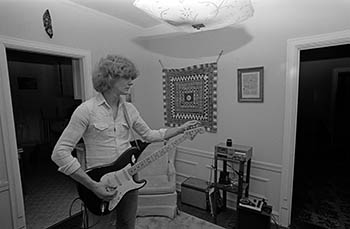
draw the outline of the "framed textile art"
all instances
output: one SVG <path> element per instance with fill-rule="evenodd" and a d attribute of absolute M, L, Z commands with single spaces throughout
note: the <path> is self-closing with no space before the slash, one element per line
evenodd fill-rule
<path fill-rule="evenodd" d="M 237 71 L 238 77 L 238 102 L 263 102 L 264 94 L 264 68 L 262 67 L 255 67 L 253 68 L 238 69 Z"/>
<path fill-rule="evenodd" d="M 214 63 L 201 64 L 177 69 L 163 69 L 163 89 L 164 107 L 165 125 L 172 127 L 178 126 L 190 120 L 199 120 L 208 132 L 217 132 L 217 62 Z"/>

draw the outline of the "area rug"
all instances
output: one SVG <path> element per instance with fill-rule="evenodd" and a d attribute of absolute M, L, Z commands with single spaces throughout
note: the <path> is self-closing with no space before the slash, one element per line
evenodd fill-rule
<path fill-rule="evenodd" d="M 224 229 L 224 228 L 193 216 L 181 211 L 179 211 L 178 215 L 174 218 L 176 219 L 172 219 L 165 217 L 138 217 L 136 222 L 137 224 L 136 229 Z"/>

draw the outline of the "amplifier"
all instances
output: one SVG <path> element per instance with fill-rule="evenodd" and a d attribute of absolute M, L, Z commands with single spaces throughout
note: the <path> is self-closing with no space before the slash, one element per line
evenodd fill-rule
<path fill-rule="evenodd" d="M 239 206 L 249 208 L 253 210 L 260 211 L 261 211 L 263 206 L 266 203 L 261 199 L 254 198 L 250 197 L 252 198 L 242 198 L 239 203 Z"/>
<path fill-rule="evenodd" d="M 208 182 L 197 178 L 190 177 L 185 180 L 181 185 L 181 202 L 201 209 L 208 210 L 209 210 L 209 186 Z"/>
<path fill-rule="evenodd" d="M 236 208 L 238 208 L 237 214 L 238 213 L 237 229 L 246 229 L 250 228 L 255 229 L 270 229 L 271 227 L 271 215 L 272 207 L 264 203 L 261 209 L 262 210 L 256 208 L 252 208 L 245 206 L 240 205 Z"/>
<path fill-rule="evenodd" d="M 215 145 L 215 154 L 218 159 L 228 159 L 242 161 L 246 161 L 252 158 L 252 148 L 251 146 L 247 146 L 235 144 L 232 144 L 232 146 L 227 146 L 227 145 L 223 143 L 218 143 L 220 144 Z"/>

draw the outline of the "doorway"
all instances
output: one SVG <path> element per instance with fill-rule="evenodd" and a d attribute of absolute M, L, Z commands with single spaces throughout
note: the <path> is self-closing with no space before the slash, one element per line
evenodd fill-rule
<path fill-rule="evenodd" d="M 347 30 L 342 31 L 311 36 L 289 39 L 287 42 L 286 78 L 284 119 L 283 138 L 282 168 L 280 192 L 279 221 L 281 225 L 287 227 L 291 225 L 291 221 L 293 193 L 294 164 L 296 144 L 297 121 L 298 101 L 298 86 L 300 62 L 300 52 L 304 50 L 341 45 L 350 44 L 350 31 Z"/>
<path fill-rule="evenodd" d="M 12 106 L 19 157 L 20 170 L 27 228 L 46 228 L 66 218 L 71 214 L 77 213 L 79 209 L 74 205 L 70 210 L 70 204 L 77 196 L 74 182 L 70 179 L 57 171 L 57 166 L 51 161 L 50 156 L 55 144 L 63 130 L 68 123 L 70 117 L 74 110 L 82 101 L 74 92 L 74 88 L 73 73 L 73 58 L 6 49 L 11 92 Z"/>
<path fill-rule="evenodd" d="M 330 47 L 302 50 L 300 56 L 299 83 L 296 142 L 294 172 L 292 214 L 292 228 L 302 225 L 306 227 L 335 228 L 350 228 L 350 183 L 345 175 L 350 161 L 349 150 L 345 142 L 348 136 L 349 120 L 348 106 L 350 97 L 350 45 L 339 45 Z"/>
<path fill-rule="evenodd" d="M 15 122 L 13 114 L 13 110 L 10 86 L 10 79 L 8 69 L 8 64 L 6 52 L 10 49 L 27 52 L 52 55 L 63 57 L 72 58 L 73 77 L 75 86 L 74 95 L 79 96 L 83 101 L 93 95 L 91 76 L 91 54 L 89 51 L 50 44 L 9 37 L 0 36 L 0 86 L 1 90 L 0 105 L 0 119 L 1 123 L 0 127 L 2 132 L 2 141 L 4 150 L 0 152 L 5 159 L 3 163 L 4 165 L 4 173 L 1 174 L 1 180 L 4 184 L 3 189 L 9 193 L 6 203 L 8 203 L 7 209 L 11 209 L 10 213 L 10 217 L 6 218 L 5 224 L 10 224 L 15 228 L 21 228 L 26 225 L 22 187 L 19 165 L 19 152 L 16 139 Z M 21 88 L 36 88 L 35 80 L 29 79 L 20 79 Z M 27 75 L 24 75 L 23 78 L 34 78 Z M 1 197 L 5 197 L 6 192 L 3 192 Z"/>

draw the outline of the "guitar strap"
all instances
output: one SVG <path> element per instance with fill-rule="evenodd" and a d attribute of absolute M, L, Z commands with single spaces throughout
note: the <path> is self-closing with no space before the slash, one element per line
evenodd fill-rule
<path fill-rule="evenodd" d="M 136 140 L 135 135 L 132 128 L 129 116 L 127 112 L 126 105 L 125 107 L 125 102 L 122 102 L 122 106 L 125 119 L 127 123 L 127 125 L 128 125 L 131 132 L 132 137 L 134 142 L 135 142 L 136 146 L 139 150 L 141 149 L 139 145 L 138 146 L 138 141 Z"/>

